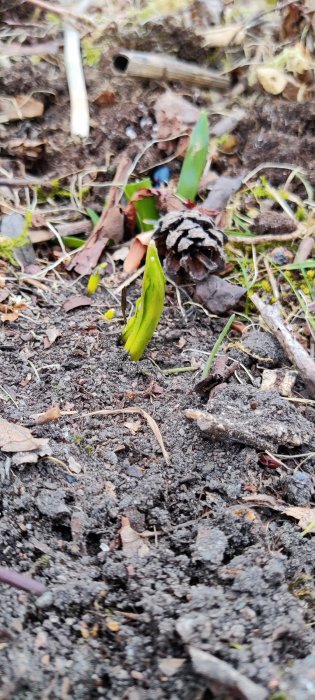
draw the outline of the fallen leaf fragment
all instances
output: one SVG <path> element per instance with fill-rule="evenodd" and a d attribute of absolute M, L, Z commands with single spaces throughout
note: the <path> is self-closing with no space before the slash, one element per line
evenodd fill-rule
<path fill-rule="evenodd" d="M 33 118 L 42 116 L 44 111 L 44 106 L 42 102 L 28 95 L 21 94 L 14 97 L 0 97 L 0 123 L 3 123 L 14 120 L 19 120 Z"/>
<path fill-rule="evenodd" d="M 9 289 L 5 287 L 1 289 L 0 294 L 0 303 L 4 302 L 8 297 L 10 293 Z"/>
<path fill-rule="evenodd" d="M 210 275 L 206 280 L 199 282 L 196 286 L 194 296 L 194 300 L 198 303 L 202 304 L 210 313 L 219 314 L 223 314 L 235 308 L 246 291 L 245 289 L 237 285 L 232 284 L 226 280 L 216 275 Z"/>
<path fill-rule="evenodd" d="M 246 34 L 246 30 L 243 23 L 236 23 L 234 24 L 221 25 L 216 27 L 212 27 L 204 32 L 204 46 L 208 46 L 214 48 L 223 48 L 229 45 L 241 45 L 244 41 Z"/>
<path fill-rule="evenodd" d="M 153 235 L 153 231 L 149 231 L 136 236 L 131 243 L 130 249 L 125 260 L 124 265 L 124 271 L 130 274 L 136 271 L 139 267 L 146 253 L 147 248 Z"/>
<path fill-rule="evenodd" d="M 0 449 L 4 452 L 20 452 L 36 450 L 44 448 L 48 445 L 48 438 L 38 438 L 34 437 L 28 428 L 10 422 L 0 417 Z"/>
<path fill-rule="evenodd" d="M 141 421 L 126 421 L 124 424 L 128 429 L 132 435 L 135 435 L 141 427 Z"/>
<path fill-rule="evenodd" d="M 46 329 L 46 336 L 44 339 L 44 349 L 49 349 L 51 346 L 60 335 L 61 337 L 61 332 L 55 327 L 51 327 Z"/>
<path fill-rule="evenodd" d="M 130 522 L 128 517 L 122 516 L 121 520 L 122 526 L 119 531 L 119 533 L 122 545 L 122 549 L 125 556 L 129 558 L 132 558 L 136 556 L 142 558 L 148 555 L 150 551 L 149 545 L 147 544 L 146 539 L 137 532 L 131 527 Z"/>
<path fill-rule="evenodd" d="M 158 663 L 159 669 L 165 676 L 170 677 L 176 674 L 183 665 L 185 663 L 185 659 L 172 657 L 167 657 L 163 659 L 160 659 Z"/>
<path fill-rule="evenodd" d="M 308 506 L 300 507 L 302 506 L 290 506 L 282 509 L 282 512 L 298 521 L 298 524 L 303 530 L 309 527 L 315 520 L 315 509 Z"/>
<path fill-rule="evenodd" d="M 72 296 L 65 301 L 63 305 L 64 310 L 68 313 L 69 312 L 76 309 L 77 308 L 85 306 L 90 306 L 92 302 L 91 299 L 85 296 L 81 295 L 76 295 L 78 296 Z"/>
<path fill-rule="evenodd" d="M 33 417 L 38 425 L 44 424 L 59 419 L 61 415 L 61 413 L 60 409 L 58 405 L 53 405 L 43 413 L 37 415 Z"/>
<path fill-rule="evenodd" d="M 107 617 L 106 619 L 105 617 L 105 623 L 108 630 L 115 633 L 119 632 L 120 628 L 120 626 L 118 622 L 112 618 L 111 617 Z"/>
<path fill-rule="evenodd" d="M 77 474 L 84 472 L 85 472 L 85 468 L 78 462 L 76 461 L 74 457 L 70 455 L 68 461 L 68 465 L 69 469 L 72 473 Z"/>

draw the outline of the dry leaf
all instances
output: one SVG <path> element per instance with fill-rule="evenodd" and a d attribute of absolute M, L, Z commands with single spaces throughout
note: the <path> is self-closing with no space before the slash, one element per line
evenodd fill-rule
<path fill-rule="evenodd" d="M 194 294 L 194 301 L 201 304 L 213 314 L 223 314 L 235 308 L 240 300 L 244 295 L 246 290 L 238 285 L 232 284 L 226 280 L 216 275 L 210 275 L 207 279 L 197 284 Z"/>
<path fill-rule="evenodd" d="M 105 623 L 108 630 L 112 632 L 116 633 L 120 630 L 120 626 L 118 622 L 112 618 L 110 617 L 106 617 L 105 619 Z"/>
<path fill-rule="evenodd" d="M 51 346 L 55 341 L 61 334 L 61 332 L 55 327 L 51 327 L 46 329 L 46 336 L 44 339 L 44 349 L 49 349 Z"/>
<path fill-rule="evenodd" d="M 126 557 L 131 558 L 135 556 L 142 558 L 149 554 L 150 550 L 145 538 L 143 537 L 132 528 L 128 517 L 122 516 L 121 520 L 122 526 L 119 532 L 122 544 L 122 548 L 123 552 Z"/>
<path fill-rule="evenodd" d="M 0 417 L 0 448 L 5 452 L 23 452 L 37 450 L 48 445 L 48 439 L 44 438 L 37 438 L 33 437 L 29 429 L 25 427 L 10 422 Z"/>
<path fill-rule="evenodd" d="M 59 419 L 61 415 L 61 413 L 60 409 L 58 405 L 53 405 L 43 413 L 37 415 L 33 417 L 38 425 L 44 424 Z"/>
<path fill-rule="evenodd" d="M 149 231 L 138 235 L 132 240 L 131 244 L 130 249 L 124 263 L 124 271 L 130 274 L 136 271 L 139 267 L 145 254 L 153 234 L 153 231 Z"/>
<path fill-rule="evenodd" d="M 66 312 L 68 312 L 76 309 L 77 308 L 85 306 L 90 306 L 92 302 L 88 297 L 81 295 L 75 295 L 77 296 L 72 296 L 70 297 L 64 302 L 63 307 Z"/>
<path fill-rule="evenodd" d="M 285 74 L 279 70 L 274 68 L 262 66 L 256 69 L 256 75 L 259 82 L 261 84 L 265 91 L 273 95 L 277 95 L 283 92 L 287 84 L 287 78 Z"/>
<path fill-rule="evenodd" d="M 308 506 L 303 507 L 297 506 L 290 506 L 282 509 L 283 513 L 298 520 L 298 525 L 304 530 L 315 521 L 315 509 Z"/>
<path fill-rule="evenodd" d="M 126 421 L 124 424 L 124 426 L 128 428 L 132 435 L 135 435 L 141 427 L 141 421 Z"/>
<path fill-rule="evenodd" d="M 27 305 L 23 303 L 20 303 L 13 306 L 5 305 L 7 304 L 0 303 L 0 312 L 2 312 L 0 315 L 0 319 L 2 322 L 9 321 L 14 321 L 18 318 L 21 311 L 27 308 Z"/>
<path fill-rule="evenodd" d="M 73 473 L 78 474 L 83 472 L 84 474 L 86 468 L 76 461 L 74 457 L 70 455 L 68 460 L 68 464 L 69 470 Z"/>
<path fill-rule="evenodd" d="M 177 672 L 182 666 L 185 662 L 185 659 L 178 658 L 172 657 L 165 657 L 167 658 L 160 659 L 158 663 L 159 669 L 166 677 L 171 677 L 177 673 Z"/>
<path fill-rule="evenodd" d="M 244 41 L 246 34 L 243 23 L 236 23 L 227 25 L 212 27 L 204 32 L 204 46 L 215 48 L 223 48 L 229 45 L 241 45 Z"/>
<path fill-rule="evenodd" d="M 1 289 L 0 294 L 0 303 L 4 302 L 8 297 L 10 293 L 9 289 L 5 287 Z"/>
<path fill-rule="evenodd" d="M 15 97 L 0 97 L 0 123 L 4 123 L 13 120 L 19 120 L 33 118 L 42 116 L 44 111 L 44 104 L 28 95 L 18 95 Z"/>

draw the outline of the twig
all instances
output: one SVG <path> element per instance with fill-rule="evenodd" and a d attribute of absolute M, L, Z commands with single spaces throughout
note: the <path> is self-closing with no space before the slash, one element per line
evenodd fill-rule
<path fill-rule="evenodd" d="M 136 280 L 142 274 L 144 270 L 144 266 L 143 266 L 137 270 L 120 285 L 114 291 L 116 295 L 118 294 L 124 289 L 132 284 L 132 282 Z"/>
<path fill-rule="evenodd" d="M 236 696 L 244 700 L 266 700 L 268 694 L 267 690 L 258 685 L 236 670 L 229 664 L 223 660 L 195 647 L 191 645 L 188 649 L 191 659 L 194 671 L 197 676 L 201 676 L 207 679 L 210 685 L 214 684 L 221 689 L 228 690 L 235 698 Z"/>
<path fill-rule="evenodd" d="M 101 415 L 118 415 L 122 413 L 127 413 L 132 414 L 137 413 L 141 415 L 146 420 L 148 424 L 155 436 L 158 442 L 162 452 L 165 461 L 167 465 L 170 465 L 170 458 L 168 453 L 164 446 L 162 436 L 158 426 L 156 422 L 149 413 L 142 408 L 137 406 L 129 407 L 117 409 L 103 409 L 87 413 L 81 414 L 78 412 L 78 417 L 81 418 L 96 416 Z"/>
<path fill-rule="evenodd" d="M 59 49 L 60 43 L 59 41 L 48 41 L 32 45 L 28 45 L 20 44 L 16 42 L 8 43 L 0 42 L 0 52 L 2 56 L 17 56 L 53 54 L 57 54 Z"/>
<path fill-rule="evenodd" d="M 44 584 L 26 575 L 19 573 L 12 569 L 0 566 L 0 582 L 5 583 L 13 587 L 24 590 L 28 592 L 40 595 L 44 593 L 46 589 Z"/>
<path fill-rule="evenodd" d="M 82 14 L 78 14 L 72 11 L 67 9 L 63 6 L 50 3 L 45 0 L 26 0 L 28 3 L 45 10 L 50 13 L 51 13 L 79 21 L 87 24 L 91 26 L 95 27 L 95 22 Z"/>
<path fill-rule="evenodd" d="M 262 244 L 270 242 L 279 242 L 290 241 L 295 240 L 303 236 L 307 235 L 307 230 L 299 226 L 294 232 L 286 234 L 272 234 L 253 236 L 229 236 L 229 242 L 234 243 L 239 243 L 247 245 L 253 245 Z"/>
<path fill-rule="evenodd" d="M 304 348 L 292 334 L 285 325 L 280 315 L 279 308 L 277 305 L 268 305 L 263 302 L 255 292 L 251 297 L 251 300 L 259 311 L 263 320 L 274 334 L 277 339 L 291 361 L 296 367 L 304 378 L 311 397 L 315 398 L 315 362 L 310 356 Z"/>

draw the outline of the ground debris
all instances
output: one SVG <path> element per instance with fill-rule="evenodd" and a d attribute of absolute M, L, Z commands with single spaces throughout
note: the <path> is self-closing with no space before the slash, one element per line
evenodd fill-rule
<path fill-rule="evenodd" d="M 210 399 L 205 411 L 190 409 L 186 411 L 186 417 L 196 421 L 201 431 L 210 437 L 219 440 L 228 440 L 252 446 L 258 449 L 277 451 L 280 445 L 288 447 L 297 447 L 303 444 L 309 444 L 314 436 L 314 426 L 307 420 L 291 405 L 283 399 L 274 391 L 261 391 L 252 387 L 231 385 L 218 392 L 215 397 Z"/>
<path fill-rule="evenodd" d="M 28 428 L 10 422 L 0 417 L 0 449 L 4 452 L 9 452 L 14 453 L 35 451 L 40 455 L 44 455 L 49 453 L 48 442 L 48 438 L 37 438 L 33 436 Z"/>
<path fill-rule="evenodd" d="M 233 697 L 243 700 L 265 700 L 268 694 L 266 690 L 251 681 L 224 661 L 216 657 L 193 646 L 189 646 L 189 651 L 193 665 L 194 671 L 208 679 L 210 688 L 216 693 L 219 690 L 225 689 L 230 691 Z"/>

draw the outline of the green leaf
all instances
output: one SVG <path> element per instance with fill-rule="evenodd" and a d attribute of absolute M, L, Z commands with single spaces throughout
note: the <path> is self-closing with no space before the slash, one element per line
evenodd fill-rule
<path fill-rule="evenodd" d="M 306 269 L 314 269 L 315 267 L 315 260 L 306 260 L 301 262 L 288 264 L 283 266 L 278 269 L 285 270 L 298 270 L 300 271 Z"/>
<path fill-rule="evenodd" d="M 90 218 L 92 222 L 93 226 L 96 226 L 100 218 L 100 217 L 92 208 L 88 207 L 86 208 L 86 212 Z"/>
<path fill-rule="evenodd" d="M 141 297 L 137 300 L 135 313 L 129 320 L 123 330 L 121 336 L 126 349 L 129 353 L 132 359 L 136 361 L 140 359 L 152 336 L 157 327 L 163 310 L 165 297 L 165 276 L 160 261 L 155 244 L 152 240 L 148 247 L 146 258 L 142 287 Z"/>
<path fill-rule="evenodd" d="M 188 148 L 182 167 L 177 190 L 177 194 L 187 200 L 194 201 L 198 191 L 199 183 L 205 167 L 207 159 L 209 142 L 209 130 L 207 116 L 203 110 L 192 132 Z"/>
<path fill-rule="evenodd" d="M 229 331 L 231 326 L 235 319 L 235 314 L 232 314 L 225 325 L 213 347 L 213 348 L 210 354 L 204 367 L 202 375 L 202 379 L 206 379 L 209 375 L 213 362 L 226 336 Z"/>
<path fill-rule="evenodd" d="M 79 248 L 83 246 L 85 241 L 82 239 L 75 237 L 70 237 L 72 236 L 68 237 L 63 237 L 63 241 L 65 245 L 69 247 L 71 249 L 75 249 Z"/>
<path fill-rule="evenodd" d="M 152 229 L 154 225 L 152 222 L 158 222 L 159 216 L 156 206 L 155 198 L 152 194 L 152 197 L 144 197 L 143 199 L 133 202 L 137 211 L 137 219 L 138 227 L 141 232 L 148 231 Z M 143 180 L 127 184 L 124 190 L 124 194 L 129 202 L 135 193 L 142 189 L 152 189 L 152 183 L 150 178 L 144 178 Z"/>

